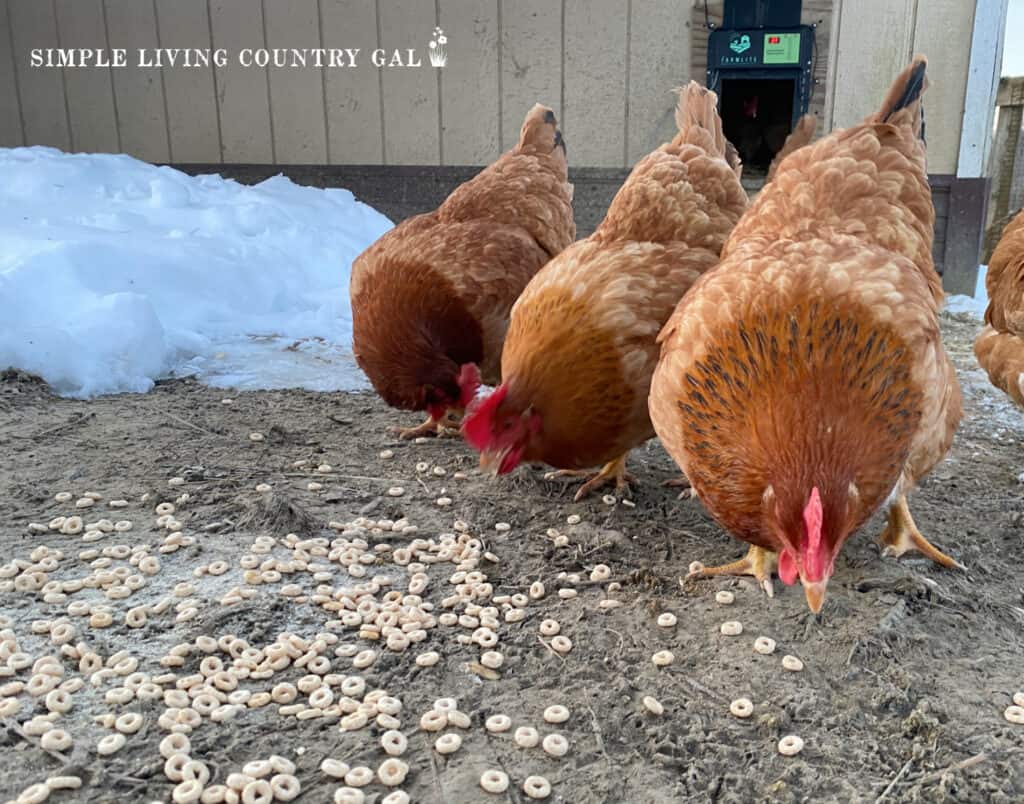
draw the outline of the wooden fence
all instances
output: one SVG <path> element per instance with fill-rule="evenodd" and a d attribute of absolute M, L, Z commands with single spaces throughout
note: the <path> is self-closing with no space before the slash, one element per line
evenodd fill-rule
<path fill-rule="evenodd" d="M 1020 135 L 1024 122 L 1024 77 L 1003 77 L 1000 81 L 996 103 L 997 111 L 994 146 L 991 153 L 990 172 L 992 179 L 988 204 L 988 214 L 983 261 L 987 261 L 1005 225 L 1024 205 L 1024 138 Z"/>

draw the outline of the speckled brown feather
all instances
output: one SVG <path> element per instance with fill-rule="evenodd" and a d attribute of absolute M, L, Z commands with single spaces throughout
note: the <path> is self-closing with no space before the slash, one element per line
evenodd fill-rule
<path fill-rule="evenodd" d="M 725 147 L 714 94 L 693 83 L 681 92 L 677 117 L 682 127 L 675 139 L 640 161 L 614 199 L 602 224 L 592 236 L 564 251 L 537 274 L 515 306 L 502 360 L 502 372 L 509 389 L 506 404 L 521 411 L 531 406 L 543 420 L 543 433 L 524 454 L 524 461 L 539 460 L 560 468 L 585 468 L 615 459 L 653 434 L 645 401 L 657 356 L 656 335 L 681 296 L 699 275 L 713 266 L 729 232 L 747 204 L 736 173 L 724 159 Z"/>
<path fill-rule="evenodd" d="M 353 341 L 356 358 L 378 392 L 393 406 L 406 409 L 422 409 L 422 384 L 451 383 L 460 361 L 477 363 L 486 383 L 500 382 L 500 355 L 513 303 L 540 267 L 574 240 L 575 234 L 564 146 L 552 112 L 537 104 L 526 117 L 518 145 L 457 190 L 434 212 L 408 219 L 383 236 L 354 262 L 350 287 L 353 312 Z"/>
<path fill-rule="evenodd" d="M 713 515 L 740 539 L 775 550 L 782 544 L 764 516 L 768 487 L 796 531 L 811 486 L 818 485 L 823 495 L 826 536 L 842 539 L 867 518 L 893 491 L 906 492 L 948 452 L 961 412 L 961 396 L 952 366 L 942 347 L 937 321 L 942 289 L 931 260 L 932 210 L 916 113 L 901 110 L 895 117 L 904 124 L 879 123 L 875 114 L 862 125 L 834 133 L 791 154 L 732 233 L 719 266 L 701 278 L 682 301 L 661 334 L 662 355 L 651 386 L 650 409 L 659 436 Z"/>
<path fill-rule="evenodd" d="M 808 114 L 801 117 L 792 131 L 787 137 L 782 147 L 772 160 L 767 173 L 767 181 L 771 182 L 777 172 L 780 164 L 792 153 L 810 143 L 814 136 L 817 125 L 817 118 L 812 114 Z"/>
<path fill-rule="evenodd" d="M 986 325 L 975 342 L 975 352 L 979 362 L 986 371 L 992 383 L 1010 396 L 1019 404 L 1024 405 L 1024 213 L 1020 213 L 1006 226 L 989 263 L 985 284 L 990 301 L 985 316 Z"/>

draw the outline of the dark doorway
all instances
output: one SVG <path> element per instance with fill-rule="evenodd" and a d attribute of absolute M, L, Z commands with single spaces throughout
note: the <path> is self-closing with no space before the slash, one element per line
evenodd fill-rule
<path fill-rule="evenodd" d="M 791 79 L 746 78 L 736 79 L 723 77 L 721 81 L 720 106 L 725 136 L 737 149 L 746 168 L 767 170 L 773 157 L 781 148 L 792 127 L 795 81 Z"/>

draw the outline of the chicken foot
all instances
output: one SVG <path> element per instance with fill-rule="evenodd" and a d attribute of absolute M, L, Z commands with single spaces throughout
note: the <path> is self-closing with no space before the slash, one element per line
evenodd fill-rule
<path fill-rule="evenodd" d="M 441 418 L 435 418 L 432 414 L 421 424 L 413 428 L 392 427 L 391 431 L 396 434 L 402 440 L 410 440 L 420 437 L 453 437 L 458 434 L 458 429 L 461 423 L 461 415 L 447 410 Z"/>
<path fill-rule="evenodd" d="M 693 487 L 685 474 L 682 474 L 678 477 L 669 479 L 662 482 L 662 487 L 669 488 L 680 488 L 681 490 L 677 498 L 678 500 L 687 499 L 696 499 L 697 495 L 696 491 Z"/>
<path fill-rule="evenodd" d="M 937 549 L 920 533 L 911 515 L 905 494 L 899 495 L 890 508 L 887 525 L 880 535 L 879 542 L 883 547 L 883 556 L 898 557 L 909 551 L 917 551 L 944 567 L 966 570 L 964 565 Z"/>
<path fill-rule="evenodd" d="M 728 564 L 712 567 L 706 567 L 699 561 L 691 563 L 687 578 L 694 578 L 711 577 L 721 575 L 749 575 L 755 578 L 768 597 L 773 597 L 774 591 L 772 581 L 772 574 L 776 571 L 778 562 L 776 553 L 757 546 L 752 545 L 744 557 Z"/>
<path fill-rule="evenodd" d="M 577 478 L 590 478 L 579 489 L 574 497 L 574 501 L 578 502 L 594 490 L 610 483 L 614 482 L 616 489 L 620 491 L 635 481 L 634 477 L 626 472 L 625 466 L 626 454 L 608 463 L 595 473 L 593 470 L 558 470 L 546 473 L 544 479 L 548 480 L 566 477 Z"/>

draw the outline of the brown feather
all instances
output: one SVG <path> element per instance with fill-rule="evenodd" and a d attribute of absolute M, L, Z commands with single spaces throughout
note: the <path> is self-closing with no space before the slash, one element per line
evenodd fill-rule
<path fill-rule="evenodd" d="M 565 152 L 552 111 L 537 104 L 526 117 L 518 145 L 471 180 L 457 188 L 435 212 L 408 219 L 383 236 L 354 262 L 350 286 L 353 315 L 353 344 L 357 360 L 375 388 L 390 405 L 405 409 L 423 409 L 425 385 L 444 389 L 449 398 L 462 362 L 477 363 L 485 383 L 500 381 L 500 357 L 513 303 L 542 264 L 573 242 L 575 234 Z"/>
<path fill-rule="evenodd" d="M 838 131 L 790 154 L 731 234 L 718 267 L 700 278 L 682 301 L 661 334 L 662 355 L 651 386 L 650 409 L 658 435 L 713 515 L 739 538 L 776 551 L 801 531 L 801 513 L 814 486 L 820 489 L 825 518 L 824 537 L 837 546 L 893 492 L 905 493 L 948 452 L 961 412 L 960 389 L 940 339 L 937 315 L 943 296 L 931 255 L 934 212 L 926 176 L 924 143 L 920 138 L 920 60 L 896 80 L 882 110 L 854 128 Z"/>
<path fill-rule="evenodd" d="M 535 276 L 515 306 L 502 360 L 502 373 L 509 391 L 501 410 L 538 412 L 544 429 L 524 453 L 524 460 L 539 460 L 561 468 L 584 468 L 615 459 L 653 435 L 646 401 L 657 354 L 656 335 L 678 301 L 699 275 L 714 265 L 730 231 L 746 206 L 746 196 L 735 172 L 725 159 L 726 147 L 713 94 L 693 83 L 680 92 L 677 137 L 640 161 L 613 200 L 603 222 L 592 236 L 564 251 Z"/>
<path fill-rule="evenodd" d="M 782 147 L 775 156 L 770 164 L 766 180 L 770 182 L 774 177 L 782 161 L 792 153 L 810 143 L 815 133 L 817 125 L 817 118 L 812 114 L 808 114 L 801 117 L 792 131 L 787 137 Z"/>
<path fill-rule="evenodd" d="M 975 342 L 975 352 L 979 362 L 986 371 L 992 383 L 1006 393 L 1019 404 L 1024 405 L 1024 213 L 1019 213 L 1005 228 L 999 242 L 990 259 L 986 276 L 986 287 L 990 302 L 985 314 L 986 325 Z"/>

